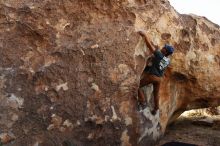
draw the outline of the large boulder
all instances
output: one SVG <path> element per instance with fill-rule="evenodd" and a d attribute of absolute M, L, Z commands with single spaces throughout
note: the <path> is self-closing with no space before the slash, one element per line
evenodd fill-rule
<path fill-rule="evenodd" d="M 168 124 L 186 110 L 203 107 L 216 106 L 220 104 L 220 35 L 219 26 L 202 17 L 178 14 L 170 5 L 167 0 L 125 0 L 121 1 L 117 0 L 46 0 L 42 1 L 36 0 L 1 0 L 0 5 L 0 115 L 0 134 L 8 138 L 2 142 L 17 146 L 31 145 L 53 146 L 70 143 L 81 146 L 85 145 L 92 146 L 105 145 L 114 146 L 118 145 L 125 146 L 152 145 L 162 136 Z M 145 59 L 143 51 L 148 51 L 143 41 L 136 31 L 144 29 L 153 43 L 161 47 L 166 43 L 172 44 L 176 49 L 175 53 L 172 57 L 171 66 L 167 71 L 160 90 L 160 113 L 151 116 L 152 101 L 151 96 L 152 89 L 151 85 L 145 88 L 148 107 L 141 112 L 137 111 L 137 92 L 141 75 L 145 65 Z"/>

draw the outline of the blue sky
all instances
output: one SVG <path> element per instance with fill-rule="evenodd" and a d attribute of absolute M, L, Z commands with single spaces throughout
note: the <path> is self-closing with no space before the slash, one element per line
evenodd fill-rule
<path fill-rule="evenodd" d="M 219 25 L 220 25 L 220 0 L 169 0 L 171 4 L 179 13 L 186 14 L 191 14 L 189 13 L 195 14 L 200 16 L 204 16 L 213 22 Z"/>

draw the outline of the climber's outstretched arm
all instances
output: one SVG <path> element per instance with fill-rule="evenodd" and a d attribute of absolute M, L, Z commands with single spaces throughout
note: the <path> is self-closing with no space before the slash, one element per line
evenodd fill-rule
<path fill-rule="evenodd" d="M 142 36 L 145 41 L 145 42 L 151 53 L 154 53 L 155 49 L 155 48 L 148 39 L 147 35 L 142 31 L 137 32 Z"/>

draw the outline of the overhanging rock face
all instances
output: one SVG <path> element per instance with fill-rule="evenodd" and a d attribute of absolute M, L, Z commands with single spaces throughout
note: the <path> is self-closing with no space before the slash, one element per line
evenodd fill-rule
<path fill-rule="evenodd" d="M 89 145 L 87 146 L 108 145 L 115 146 L 119 145 L 126 146 L 151 145 L 162 135 L 168 123 L 186 109 L 220 105 L 220 36 L 219 27 L 206 19 L 198 16 L 179 15 L 166 0 L 125 0 L 121 1 L 115 0 L 62 0 L 58 1 L 48 0 L 41 1 L 35 0 L 1 0 L 0 5 L 0 105 L 0 129 L 2 141 L 6 143 L 11 141 L 10 145 L 18 146 L 31 145 L 54 146 L 70 142 L 80 146 Z M 172 58 L 172 67 L 166 72 L 160 92 L 160 112 L 153 117 L 150 113 L 151 104 L 142 112 L 137 111 L 136 103 L 137 91 L 140 78 L 144 65 L 143 51 L 146 49 L 142 40 L 136 32 L 140 29 L 144 29 L 154 43 L 162 47 L 166 42 L 174 45 L 176 51 Z M 151 86 L 147 90 L 150 99 Z"/>

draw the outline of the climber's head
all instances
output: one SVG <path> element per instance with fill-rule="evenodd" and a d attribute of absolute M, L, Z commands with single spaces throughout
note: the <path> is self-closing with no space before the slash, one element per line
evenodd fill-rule
<path fill-rule="evenodd" d="M 165 44 L 165 45 L 161 50 L 161 51 L 165 56 L 169 56 L 169 55 L 173 54 L 174 50 L 174 48 L 170 45 Z"/>

